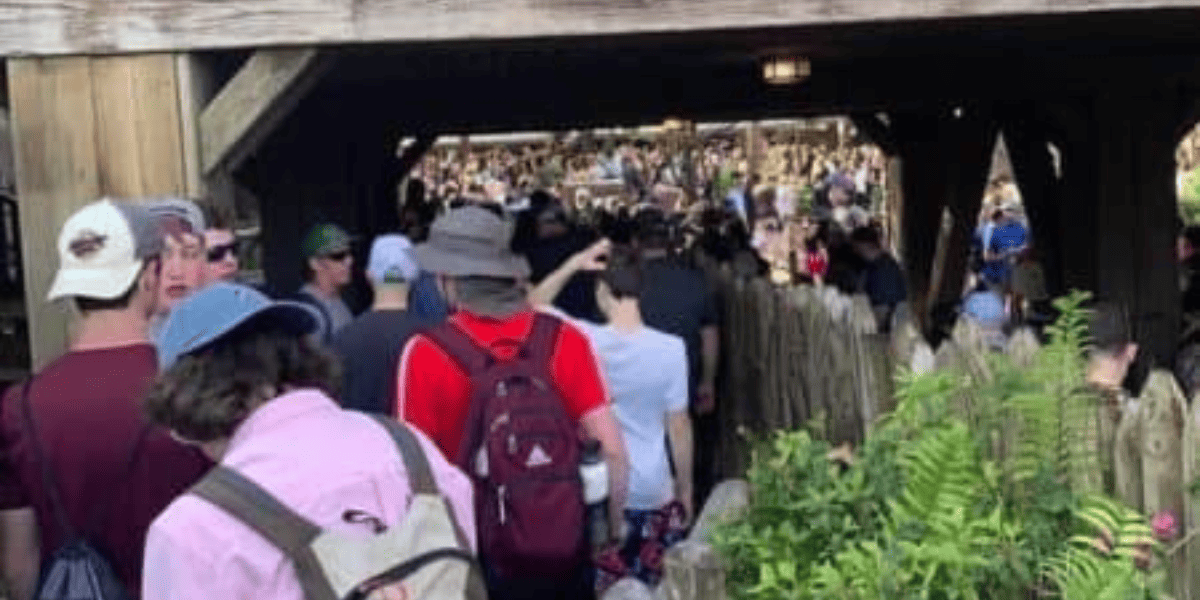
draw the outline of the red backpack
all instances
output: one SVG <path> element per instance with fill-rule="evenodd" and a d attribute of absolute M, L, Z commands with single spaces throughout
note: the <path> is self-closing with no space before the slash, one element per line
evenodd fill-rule
<path fill-rule="evenodd" d="M 553 383 L 551 362 L 561 323 L 555 316 L 535 314 L 531 332 L 512 359 L 500 361 L 449 321 L 424 333 L 462 368 L 471 379 L 472 398 L 456 464 L 475 481 L 476 514 L 480 553 L 502 576 L 551 576 L 568 573 L 586 560 L 585 509 L 579 467 L 581 450 L 578 429 L 565 410 L 564 400 Z"/>

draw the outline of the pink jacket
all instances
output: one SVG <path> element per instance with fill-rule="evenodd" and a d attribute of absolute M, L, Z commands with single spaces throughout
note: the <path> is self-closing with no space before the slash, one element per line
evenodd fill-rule
<path fill-rule="evenodd" d="M 317 390 L 301 390 L 282 395 L 256 410 L 236 431 L 221 462 L 253 480 L 285 504 L 322 527 L 369 533 L 369 525 L 345 523 L 342 519 L 346 510 L 356 509 L 375 516 L 387 524 L 397 524 L 405 514 L 411 494 L 405 468 L 389 434 L 367 415 L 343 410 Z M 142 590 L 144 600 L 304 600 L 290 561 L 276 548 L 222 510 L 195 496 L 185 495 L 175 500 L 152 524 L 147 537 Z M 475 548 L 475 527 L 470 480 L 446 460 L 426 436 L 417 432 L 441 491 L 450 501 L 459 524 Z"/>

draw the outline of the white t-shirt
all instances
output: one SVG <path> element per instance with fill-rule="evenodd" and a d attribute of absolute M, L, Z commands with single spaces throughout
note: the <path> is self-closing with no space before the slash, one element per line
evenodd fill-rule
<path fill-rule="evenodd" d="M 674 489 L 668 461 L 666 441 L 666 421 L 669 413 L 686 411 L 688 404 L 688 368 L 686 351 L 683 339 L 646 327 L 628 333 L 620 332 L 610 327 L 579 320 L 570 320 L 587 335 L 599 360 L 612 397 L 615 413 L 621 425 L 631 465 L 627 508 L 635 510 L 652 510 L 661 508 L 674 499 Z"/>

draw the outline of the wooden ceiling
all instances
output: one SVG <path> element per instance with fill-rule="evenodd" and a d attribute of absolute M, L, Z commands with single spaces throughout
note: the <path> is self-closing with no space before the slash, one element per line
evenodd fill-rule
<path fill-rule="evenodd" d="M 1100 11 L 1131 12 L 1200 6 L 1195 0 L 571 0 L 7 0 L 0 11 L 0 56 L 110 53 L 310 45 L 614 36 L 788 27 L 826 27 L 857 23 L 928 22 L 943 19 L 1079 14 Z"/>
<path fill-rule="evenodd" d="M 682 34 L 354 46 L 335 49 L 336 65 L 299 108 L 297 119 L 309 124 L 322 120 L 364 122 L 403 132 L 460 133 L 652 123 L 668 117 L 710 120 L 888 111 L 1034 101 L 1091 94 L 1098 90 L 1169 86 L 1200 89 L 1200 42 L 1195 35 L 1200 9 L 1143 12 L 862 24 L 838 26 L 711 31 Z M 797 86 L 771 87 L 761 80 L 761 58 L 780 53 L 803 56 L 812 60 L 813 77 Z"/>

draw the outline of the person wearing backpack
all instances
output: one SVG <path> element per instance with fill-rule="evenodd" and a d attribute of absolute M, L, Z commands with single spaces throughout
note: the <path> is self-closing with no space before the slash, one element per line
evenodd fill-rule
<path fill-rule="evenodd" d="M 219 464 L 186 494 L 173 501 L 151 526 L 146 540 L 143 600 L 224 599 L 286 600 L 398 599 L 483 600 L 485 590 L 482 571 L 476 560 L 471 482 L 424 436 L 388 417 L 341 409 L 334 397 L 338 366 L 311 338 L 320 318 L 310 306 L 296 302 L 274 302 L 258 291 L 238 284 L 216 283 L 180 304 L 165 325 L 162 347 L 167 368 L 146 397 L 146 412 L 177 438 L 197 446 Z"/>
<path fill-rule="evenodd" d="M 26 382 L 10 387 L 0 411 L 0 504 L 4 530 L 3 575 L 12 599 L 124 600 L 138 598 L 146 532 L 155 516 L 204 474 L 212 464 L 198 450 L 181 445 L 144 418 L 140 400 L 157 372 L 156 350 L 149 340 L 149 320 L 156 312 L 164 229 L 162 221 L 144 205 L 103 200 L 84 206 L 65 221 L 57 243 L 60 264 L 47 299 L 73 304 L 80 315 L 67 351 Z"/>
<path fill-rule="evenodd" d="M 591 597 L 591 572 L 585 528 L 579 452 L 584 438 L 598 441 L 609 469 L 611 531 L 620 533 L 629 467 L 624 443 L 595 357 L 585 336 L 573 325 L 533 309 L 525 299 L 529 264 L 509 249 L 513 224 L 485 207 L 469 206 L 448 211 L 433 223 L 428 241 L 413 249 L 421 268 L 436 275 L 444 296 L 456 310 L 445 323 L 414 337 L 405 348 L 398 371 L 397 415 L 429 435 L 475 482 L 480 554 L 489 577 L 489 594 L 492 599 L 527 598 L 572 600 Z"/>

